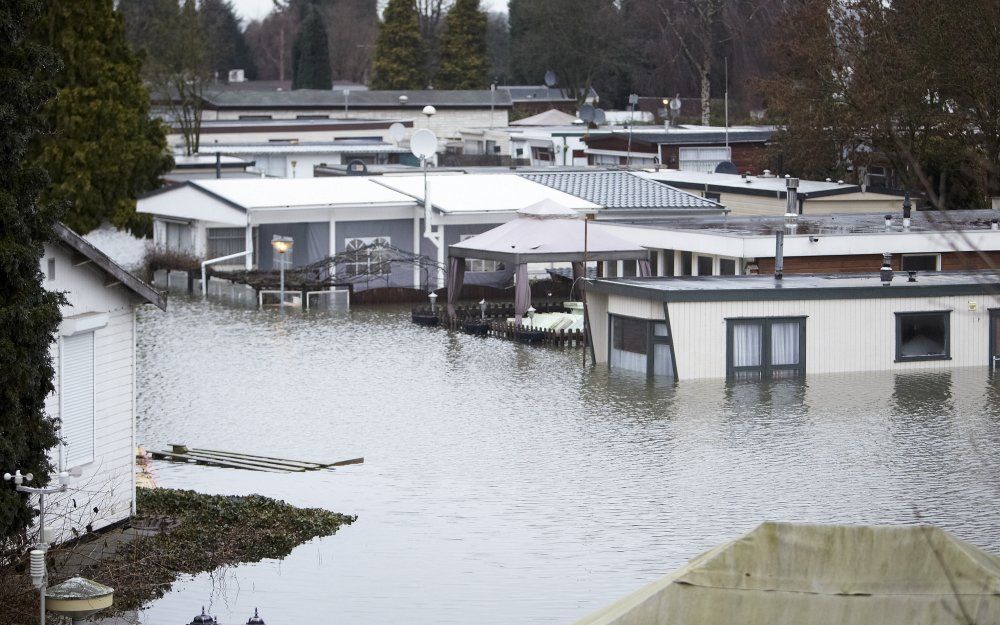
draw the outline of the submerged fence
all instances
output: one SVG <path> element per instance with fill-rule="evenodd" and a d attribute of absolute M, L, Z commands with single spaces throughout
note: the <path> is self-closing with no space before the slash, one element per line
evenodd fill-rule
<path fill-rule="evenodd" d="M 455 315 L 451 317 L 444 306 L 436 306 L 434 310 L 427 306 L 413 308 L 411 312 L 412 320 L 421 325 L 435 325 L 469 334 L 499 338 L 529 344 L 539 344 L 562 347 L 583 347 L 587 345 L 587 333 L 582 330 L 554 330 L 531 328 L 526 325 L 520 326 L 507 320 L 515 315 L 513 303 L 489 303 L 484 306 L 476 305 L 460 305 L 455 307 Z M 549 301 L 532 304 L 537 313 L 565 312 L 564 302 Z"/>

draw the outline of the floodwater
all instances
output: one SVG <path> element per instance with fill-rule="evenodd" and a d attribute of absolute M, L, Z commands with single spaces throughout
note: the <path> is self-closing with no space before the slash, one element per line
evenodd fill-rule
<path fill-rule="evenodd" d="M 582 368 L 580 350 L 539 348 L 414 326 L 403 309 L 362 309 L 340 314 L 263 313 L 174 298 L 167 313 L 146 309 L 139 314 L 138 440 L 149 448 L 175 443 L 318 461 L 365 456 L 365 464 L 328 471 L 284 475 L 154 462 L 159 484 L 211 493 L 261 493 L 294 503 L 358 515 L 356 524 L 296 548 L 290 556 L 183 579 L 140 616 L 142 624 L 175 625 L 189 622 L 203 604 L 226 625 L 246 622 L 256 606 L 268 623 L 549 625 L 570 623 L 766 520 L 866 523 L 932 522 L 999 554 L 1000 387 L 983 368 L 933 374 L 812 376 L 804 382 L 726 384 L 722 382 L 655 383 L 626 373 Z"/>

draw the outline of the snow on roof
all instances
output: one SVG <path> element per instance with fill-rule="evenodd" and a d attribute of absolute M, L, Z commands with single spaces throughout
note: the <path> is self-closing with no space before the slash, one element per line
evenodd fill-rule
<path fill-rule="evenodd" d="M 293 208 L 319 206 L 379 204 L 413 204 L 413 198 L 392 190 L 363 177 L 322 177 L 301 179 L 216 179 L 190 182 L 190 184 L 224 200 L 245 209 L 276 208 Z"/>
<path fill-rule="evenodd" d="M 572 125 L 576 118 L 572 115 L 556 109 L 551 109 L 544 112 L 509 123 L 512 126 L 557 126 Z"/>
<path fill-rule="evenodd" d="M 213 146 L 209 150 L 228 154 L 309 153 L 410 153 L 409 149 L 386 143 L 379 142 L 342 140 L 329 142 L 276 142 L 240 144 L 229 144 Z"/>
<path fill-rule="evenodd" d="M 722 187 L 731 189 L 735 192 L 772 192 L 783 196 L 786 189 L 786 182 L 784 177 L 774 177 L 744 176 L 737 174 L 712 173 L 693 171 L 684 171 L 669 169 L 661 169 L 657 171 L 648 171 L 642 174 L 647 178 L 677 186 L 683 186 L 689 188 L 693 185 L 699 186 Z M 860 186 L 832 181 L 799 180 L 798 195 L 814 193 L 840 193 L 861 192 Z"/>
<path fill-rule="evenodd" d="M 431 202 L 434 207 L 445 213 L 513 212 L 546 199 L 553 200 L 571 209 L 590 212 L 598 210 L 599 206 L 593 203 L 521 177 L 516 174 L 487 174 L 439 175 L 431 174 L 428 181 Z M 398 177 L 382 177 L 378 183 L 422 201 L 424 196 L 424 181 L 422 176 L 402 176 Z"/>

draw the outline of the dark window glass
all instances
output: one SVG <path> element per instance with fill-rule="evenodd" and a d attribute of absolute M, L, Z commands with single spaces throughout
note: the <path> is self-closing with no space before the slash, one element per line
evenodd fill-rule
<path fill-rule="evenodd" d="M 674 276 L 674 254 L 673 250 L 664 250 L 660 252 L 664 257 L 664 269 L 662 275 L 667 276 Z"/>
<path fill-rule="evenodd" d="M 709 276 L 713 275 L 713 259 L 710 257 L 702 256 L 698 256 L 697 262 L 698 272 L 698 276 Z"/>
<path fill-rule="evenodd" d="M 615 317 L 613 325 L 613 349 L 640 354 L 647 354 L 648 323 L 644 320 L 621 317 Z"/>
<path fill-rule="evenodd" d="M 686 276 L 692 275 L 692 252 L 682 252 L 682 256 L 681 260 L 682 264 L 681 269 L 681 275 Z"/>
<path fill-rule="evenodd" d="M 720 259 L 720 275 L 736 275 L 736 263 L 735 259 Z"/>
<path fill-rule="evenodd" d="M 937 271 L 937 255 L 933 254 L 927 255 L 904 255 L 902 258 L 902 271 Z"/>
<path fill-rule="evenodd" d="M 704 197 L 709 200 L 717 202 L 721 202 L 721 194 L 716 192 L 705 192 Z"/>
<path fill-rule="evenodd" d="M 936 312 L 932 313 L 913 313 L 897 314 L 897 360 L 917 360 L 924 359 L 945 358 L 949 356 L 948 317 L 948 312 Z"/>

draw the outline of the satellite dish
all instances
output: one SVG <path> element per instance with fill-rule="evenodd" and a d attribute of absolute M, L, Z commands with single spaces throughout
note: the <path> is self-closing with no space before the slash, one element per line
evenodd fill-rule
<path fill-rule="evenodd" d="M 398 122 L 394 122 L 388 129 L 388 133 L 391 139 L 397 144 L 398 144 L 405 138 L 406 132 L 404 125 Z"/>
<path fill-rule="evenodd" d="M 544 76 L 544 82 L 547 87 L 552 88 L 556 86 L 557 82 L 557 77 L 556 73 L 552 70 L 547 70 Z"/>
<path fill-rule="evenodd" d="M 579 113 L 579 117 L 584 123 L 589 124 L 595 120 L 596 112 L 596 108 L 589 104 L 584 104 L 580 109 Z"/>
<path fill-rule="evenodd" d="M 431 131 L 427 129 L 420 129 L 413 133 L 410 142 L 411 151 L 413 155 L 421 159 L 428 159 L 436 153 L 438 146 L 438 140 L 435 134 Z"/>
<path fill-rule="evenodd" d="M 732 162 L 728 161 L 723 161 L 718 164 L 715 169 L 715 173 L 730 174 L 738 174 L 739 172 L 736 166 Z"/>
<path fill-rule="evenodd" d="M 604 109 L 597 108 L 595 111 L 594 120 L 593 120 L 596 125 L 603 125 L 606 121 L 606 115 Z"/>

